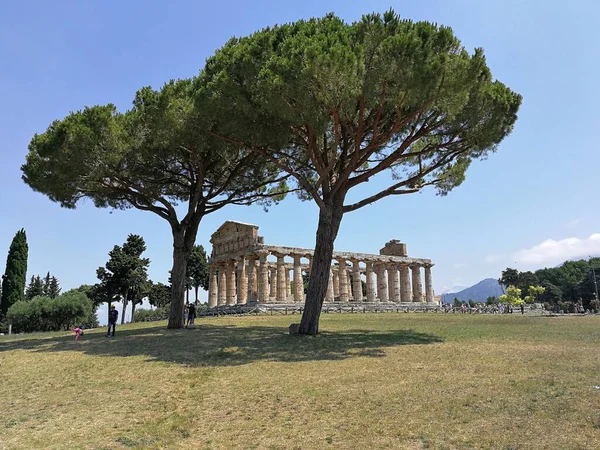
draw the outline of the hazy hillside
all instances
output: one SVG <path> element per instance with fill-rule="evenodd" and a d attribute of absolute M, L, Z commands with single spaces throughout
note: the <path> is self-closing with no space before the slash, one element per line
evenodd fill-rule
<path fill-rule="evenodd" d="M 502 288 L 496 279 L 491 278 L 487 278 L 470 287 L 455 293 L 442 294 L 442 302 L 451 303 L 456 298 L 462 301 L 472 300 L 478 302 L 482 302 L 491 296 L 499 296 L 503 294 Z"/>

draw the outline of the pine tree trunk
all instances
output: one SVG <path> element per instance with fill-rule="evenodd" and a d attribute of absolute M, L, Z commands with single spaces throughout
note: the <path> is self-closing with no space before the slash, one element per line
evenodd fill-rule
<path fill-rule="evenodd" d="M 189 289 L 186 285 L 186 302 L 189 303 Z"/>
<path fill-rule="evenodd" d="M 174 230 L 173 233 L 174 238 L 173 265 L 171 276 L 172 291 L 171 296 L 171 305 L 168 326 L 169 329 L 177 329 L 183 327 L 183 320 L 184 300 L 186 288 L 186 268 L 189 251 L 186 247 L 184 230 Z"/>
<path fill-rule="evenodd" d="M 336 205 L 330 205 L 326 208 L 321 209 L 319 215 L 319 221 L 316 236 L 316 240 L 305 305 L 298 333 L 312 335 L 318 334 L 320 314 L 327 290 L 334 245 L 334 241 L 337 236 L 343 215 L 342 209 L 343 199 Z"/>
<path fill-rule="evenodd" d="M 134 316 L 136 304 L 134 300 L 132 300 L 131 317 L 131 321 L 133 324 L 134 320 Z"/>
<path fill-rule="evenodd" d="M 197 286 L 194 287 L 195 291 L 195 301 L 197 304 L 198 300 L 198 291 L 199 287 Z"/>
<path fill-rule="evenodd" d="M 122 326 L 125 322 L 125 317 L 126 307 L 128 302 L 127 297 L 128 299 L 129 288 L 127 288 L 125 295 L 123 298 L 123 302 L 121 320 L 121 324 Z"/>

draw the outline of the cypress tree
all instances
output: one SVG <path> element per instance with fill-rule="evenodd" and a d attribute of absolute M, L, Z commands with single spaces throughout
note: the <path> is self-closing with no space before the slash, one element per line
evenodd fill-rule
<path fill-rule="evenodd" d="M 6 266 L 6 270 L 2 282 L 2 295 L 0 301 L 0 311 L 4 317 L 10 306 L 17 302 L 25 299 L 25 292 L 28 252 L 28 248 L 25 230 L 21 229 L 16 234 L 10 246 Z"/>

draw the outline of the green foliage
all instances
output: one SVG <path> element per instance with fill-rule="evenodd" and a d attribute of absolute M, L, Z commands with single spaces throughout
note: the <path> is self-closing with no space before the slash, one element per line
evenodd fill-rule
<path fill-rule="evenodd" d="M 198 288 L 201 287 L 205 290 L 208 290 L 209 278 L 209 272 L 206 252 L 202 245 L 195 245 L 188 260 L 186 273 L 189 278 L 191 287 L 194 287 L 195 291 L 195 300 L 198 301 Z"/>
<path fill-rule="evenodd" d="M 10 307 L 14 304 L 25 300 L 25 291 L 27 267 L 28 255 L 28 248 L 25 230 L 21 229 L 16 233 L 10 246 L 6 264 L 6 268 L 5 273 L 2 278 L 2 291 L 0 299 L 0 315 L 5 315 Z"/>
<path fill-rule="evenodd" d="M 500 301 L 504 304 L 515 306 L 518 306 L 524 303 L 524 301 L 521 297 L 522 294 L 521 289 L 511 285 L 512 286 L 508 286 L 506 294 L 499 297 Z"/>
<path fill-rule="evenodd" d="M 173 281 L 173 295 L 177 301 L 173 303 L 169 326 L 181 327 L 183 315 L 183 279 L 185 264 L 195 242 L 199 224 L 204 216 L 230 204 L 248 205 L 258 201 L 267 206 L 281 199 L 288 189 L 285 181 L 288 176 L 266 163 L 265 159 L 246 149 L 213 138 L 206 132 L 218 118 L 210 116 L 211 111 L 198 111 L 193 106 L 194 92 L 192 79 L 167 82 L 159 91 L 146 86 L 137 92 L 131 110 L 119 113 L 113 104 L 88 107 L 53 122 L 44 133 L 35 135 L 31 140 L 25 164 L 21 167 L 25 183 L 67 208 L 74 208 L 84 199 L 91 199 L 97 207 L 125 209 L 133 207 L 145 211 L 151 211 L 170 224 L 174 244 L 173 271 L 179 279 Z M 99 274 L 104 298 L 111 299 L 119 292 L 103 274 Z M 182 218 L 176 208 L 181 202 L 188 202 Z"/>
<path fill-rule="evenodd" d="M 60 293 L 61 289 L 58 282 L 57 278 L 53 276 L 51 279 L 49 284 L 47 288 L 47 294 L 50 298 L 54 298 L 57 297 Z"/>
<path fill-rule="evenodd" d="M 540 269 L 534 272 L 522 272 L 508 268 L 502 272 L 502 276 L 499 280 L 503 285 L 505 281 L 512 280 L 516 282 L 515 286 L 521 288 L 523 299 L 529 287 L 538 285 L 544 288 L 544 292 L 537 297 L 539 301 L 556 305 L 563 301 L 573 303 L 581 301 L 584 307 L 589 308 L 589 302 L 596 297 L 594 278 L 594 273 L 596 277 L 596 283 L 600 283 L 600 258 L 591 258 L 590 260 L 568 261 L 557 267 Z"/>
<path fill-rule="evenodd" d="M 36 297 L 29 301 L 24 301 L 18 302 L 11 306 L 7 313 L 8 322 L 13 324 L 15 332 L 51 331 L 66 330 L 75 325 L 80 325 L 90 321 L 93 313 L 92 303 L 82 292 L 70 291 L 55 298 L 43 297 Z"/>
<path fill-rule="evenodd" d="M 559 287 L 558 287 L 546 280 L 545 280 L 540 284 L 544 288 L 544 292 L 539 296 L 539 301 L 552 305 L 556 305 L 562 301 L 562 292 Z"/>
<path fill-rule="evenodd" d="M 148 294 L 148 298 L 149 302 L 152 306 L 159 307 L 165 307 L 170 304 L 171 300 L 171 288 L 163 283 L 157 282 L 159 283 L 151 283 Z"/>
<path fill-rule="evenodd" d="M 145 241 L 140 235 L 129 234 L 123 246 L 115 245 L 109 253 L 109 259 L 105 266 L 97 269 L 97 276 L 101 282 L 94 289 L 92 294 L 95 304 L 106 302 L 111 302 L 117 298 L 127 304 L 130 300 L 133 305 L 141 303 L 143 298 L 147 295 L 149 287 L 147 276 L 147 269 L 150 263 L 149 258 L 142 258 L 142 254 L 146 249 Z"/>
<path fill-rule="evenodd" d="M 463 302 L 459 300 L 459 299 L 455 297 L 453 300 L 453 307 L 456 308 L 460 308 L 463 304 Z"/>
<path fill-rule="evenodd" d="M 212 128 L 216 134 L 267 156 L 295 178 L 305 198 L 312 198 L 323 208 L 330 196 L 339 193 L 342 202 L 348 190 L 387 169 L 398 182 L 381 192 L 344 207 L 344 211 L 354 210 L 386 196 L 414 192 L 427 185 L 436 186 L 439 194 L 444 195 L 464 180 L 464 174 L 472 159 L 484 157 L 511 131 L 522 98 L 492 78 L 481 49 L 469 54 L 449 28 L 429 23 L 403 20 L 391 10 L 386 13 L 365 15 L 360 21 L 349 24 L 334 15 L 266 28 L 246 37 L 232 39 L 209 59 L 197 82 L 197 107 L 206 111 L 219 111 L 229 119 Z"/>
<path fill-rule="evenodd" d="M 164 320 L 168 318 L 169 314 L 168 306 L 163 306 L 152 310 L 142 309 L 136 310 L 133 318 L 133 322 L 143 322 Z"/>
<path fill-rule="evenodd" d="M 29 284 L 26 288 L 25 293 L 25 299 L 30 300 L 36 297 L 44 295 L 44 284 L 40 276 L 32 276 Z"/>
<path fill-rule="evenodd" d="M 486 305 L 490 306 L 499 304 L 500 300 L 499 301 L 498 297 L 493 296 L 489 296 L 486 300 Z"/>
<path fill-rule="evenodd" d="M 537 300 L 539 296 L 543 294 L 545 290 L 545 288 L 541 286 L 529 286 L 528 290 L 528 294 L 529 295 L 525 296 L 524 301 L 529 304 L 533 303 Z"/>

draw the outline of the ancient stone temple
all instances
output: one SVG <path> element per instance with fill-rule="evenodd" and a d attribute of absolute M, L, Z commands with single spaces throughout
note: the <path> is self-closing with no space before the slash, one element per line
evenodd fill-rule
<path fill-rule="evenodd" d="M 209 289 L 209 306 L 244 305 L 250 303 L 299 303 L 305 300 L 303 276 L 310 273 L 313 250 L 300 248 L 266 245 L 263 237 L 258 236 L 258 226 L 228 220 L 211 236 L 212 252 L 209 263 L 210 270 Z M 395 240 L 386 243 L 379 255 L 334 251 L 329 280 L 326 302 L 413 303 L 433 304 L 434 300 L 431 273 L 432 262 L 428 259 L 409 257 L 405 243 Z M 425 282 L 423 290 L 422 270 Z M 367 286 L 363 292 L 363 280 Z"/>

